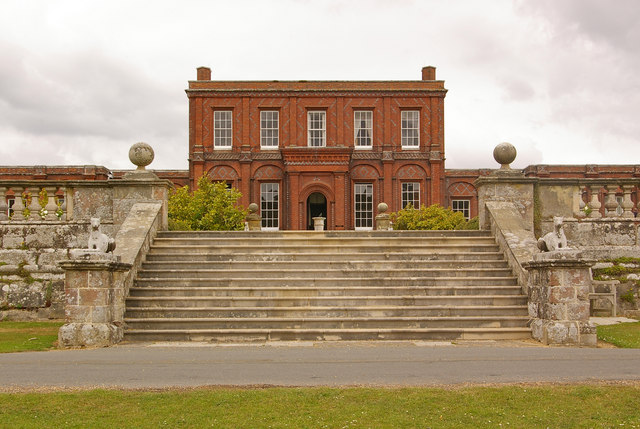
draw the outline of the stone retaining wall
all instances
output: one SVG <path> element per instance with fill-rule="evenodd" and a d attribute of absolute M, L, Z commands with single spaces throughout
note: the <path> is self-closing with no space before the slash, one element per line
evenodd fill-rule
<path fill-rule="evenodd" d="M 56 220 L 46 220 L 36 216 L 23 220 L 8 219 L 0 221 L 0 319 L 43 319 L 64 317 L 64 272 L 57 264 L 70 259 L 69 249 L 86 248 L 92 216 L 101 218 L 101 231 L 114 239 L 134 205 L 146 202 L 158 205 L 158 218 L 154 225 L 154 230 L 167 228 L 167 198 L 171 183 L 164 180 L 127 180 L 121 179 L 84 182 L 0 181 L 0 187 L 4 190 L 29 190 L 34 196 L 43 187 L 63 190 L 66 198 L 64 216 Z"/>

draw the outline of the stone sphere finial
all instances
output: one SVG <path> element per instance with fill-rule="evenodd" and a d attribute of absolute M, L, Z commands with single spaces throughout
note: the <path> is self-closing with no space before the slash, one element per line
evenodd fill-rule
<path fill-rule="evenodd" d="M 517 153 L 516 149 L 511 143 L 504 142 L 497 145 L 494 149 L 493 154 L 494 158 L 497 162 L 501 164 L 501 169 L 511 169 L 510 164 L 515 160 Z"/>
<path fill-rule="evenodd" d="M 382 202 L 380 203 L 379 203 L 377 207 L 380 214 L 384 213 L 388 210 L 388 206 L 386 203 Z"/>
<path fill-rule="evenodd" d="M 132 145 L 129 151 L 129 158 L 132 163 L 137 166 L 137 170 L 145 170 L 145 167 L 153 161 L 154 157 L 154 153 L 153 148 L 148 144 L 143 142 L 139 142 Z"/>
<path fill-rule="evenodd" d="M 251 213 L 257 213 L 259 209 L 258 204 L 256 203 L 250 203 L 248 207 L 248 212 Z"/>

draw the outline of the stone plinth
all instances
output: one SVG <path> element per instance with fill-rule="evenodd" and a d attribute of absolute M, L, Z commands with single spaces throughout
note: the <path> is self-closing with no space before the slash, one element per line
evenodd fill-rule
<path fill-rule="evenodd" d="M 258 213 L 258 205 L 255 203 L 251 203 L 248 208 L 248 213 L 245 219 L 247 223 L 249 231 L 261 231 L 261 218 Z"/>
<path fill-rule="evenodd" d="M 529 312 L 533 337 L 545 344 L 556 345 L 569 345 L 596 346 L 597 341 L 595 326 L 589 322 L 589 291 L 591 282 L 590 263 L 582 259 L 580 252 L 568 250 L 543 253 L 534 256 L 534 260 L 524 266 L 529 272 L 528 290 Z"/>
<path fill-rule="evenodd" d="M 60 347 L 82 347 L 86 346 L 99 347 L 107 346 L 120 342 L 123 336 L 124 295 L 123 278 L 132 265 L 116 261 L 111 254 L 100 254 L 93 253 L 82 255 L 76 252 L 78 259 L 59 262 L 59 266 L 65 270 L 65 315 L 66 323 L 59 330 L 58 338 Z"/>
<path fill-rule="evenodd" d="M 378 210 L 379 214 L 376 217 L 376 230 L 390 230 L 391 226 L 390 214 L 386 213 L 388 209 L 388 205 L 383 202 L 378 205 Z"/>
<path fill-rule="evenodd" d="M 379 230 L 391 230 L 391 226 L 390 215 L 385 213 L 383 214 L 378 214 L 376 217 L 376 229 Z"/>
<path fill-rule="evenodd" d="M 326 218 L 324 217 L 314 217 L 312 218 L 314 225 L 314 230 L 317 231 L 323 231 L 325 226 L 325 222 Z"/>

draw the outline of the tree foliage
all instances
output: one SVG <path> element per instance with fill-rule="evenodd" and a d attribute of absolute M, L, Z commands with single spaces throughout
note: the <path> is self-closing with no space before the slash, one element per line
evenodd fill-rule
<path fill-rule="evenodd" d="M 445 208 L 437 204 L 426 207 L 423 204 L 418 210 L 410 204 L 403 209 L 391 215 L 394 230 L 449 230 L 478 229 L 478 224 L 476 218 L 467 221 L 461 212 L 455 212 L 449 208 Z"/>
<path fill-rule="evenodd" d="M 198 189 L 191 193 L 188 186 L 176 189 L 170 196 L 168 202 L 169 230 L 240 230 L 244 229 L 246 210 L 237 204 L 242 194 L 234 188 L 228 189 L 224 182 L 213 182 L 206 176 L 202 176 L 198 182 Z"/>

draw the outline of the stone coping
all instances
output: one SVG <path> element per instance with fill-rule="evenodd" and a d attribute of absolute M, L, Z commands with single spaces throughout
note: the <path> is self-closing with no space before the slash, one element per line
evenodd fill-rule
<path fill-rule="evenodd" d="M 116 261 L 112 261 L 107 259 L 99 260 L 75 260 L 60 261 L 58 265 L 65 270 L 92 271 L 95 270 L 118 271 L 127 271 L 132 268 L 132 264 Z"/>

